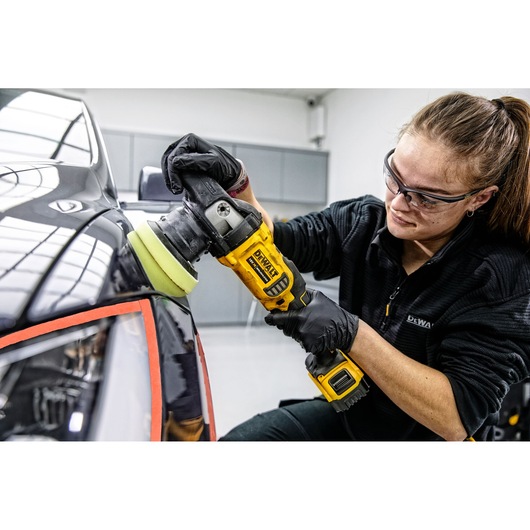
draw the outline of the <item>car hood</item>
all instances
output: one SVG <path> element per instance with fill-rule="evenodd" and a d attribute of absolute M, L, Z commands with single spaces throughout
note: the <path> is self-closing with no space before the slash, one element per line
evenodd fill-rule
<path fill-rule="evenodd" d="M 65 165 L 47 160 L 40 162 L 1 163 L 0 168 L 0 274 L 0 331 L 13 327 L 17 322 L 22 323 L 23 317 L 31 305 L 36 320 L 36 314 L 50 309 L 38 293 L 46 289 L 46 281 L 54 268 L 70 254 L 70 261 L 78 262 L 79 251 L 86 242 L 88 230 L 96 231 L 91 237 L 94 253 L 101 238 L 98 233 L 105 233 L 109 230 L 108 223 L 98 232 L 92 225 L 97 224 L 97 219 L 110 213 L 114 214 L 113 205 L 102 189 L 94 172 L 89 168 Z M 113 255 L 115 245 L 121 244 L 120 238 L 113 237 L 106 251 L 107 256 Z M 95 274 L 105 278 L 106 270 L 100 268 Z M 93 297 L 94 293 L 86 292 L 84 299 Z M 111 258 L 107 257 L 101 262 L 108 265 Z M 76 254 L 70 253 L 77 246 Z M 35 312 L 36 305 L 41 308 Z M 110 231 L 117 229 L 113 226 Z"/>

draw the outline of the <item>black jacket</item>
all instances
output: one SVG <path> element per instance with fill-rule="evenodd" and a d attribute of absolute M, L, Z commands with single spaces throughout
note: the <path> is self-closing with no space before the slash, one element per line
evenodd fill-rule
<path fill-rule="evenodd" d="M 386 214 L 383 202 L 370 195 L 362 198 L 334 203 L 327 209 L 275 225 L 275 242 L 280 250 L 295 263 L 302 272 L 313 272 L 317 280 L 340 276 L 339 304 L 347 310 L 358 315 L 401 352 L 418 361 L 442 371 L 450 380 L 462 421 L 469 435 L 479 439 L 488 439 L 502 402 L 511 385 L 528 377 L 530 368 L 530 258 L 525 250 L 489 233 L 478 216 L 464 219 L 450 242 L 416 272 L 408 276 L 401 265 L 401 241 L 393 237 L 386 228 Z M 360 440 L 434 440 L 440 438 L 399 409 L 369 380 L 369 393 L 346 412 L 345 417 L 353 437 Z"/>

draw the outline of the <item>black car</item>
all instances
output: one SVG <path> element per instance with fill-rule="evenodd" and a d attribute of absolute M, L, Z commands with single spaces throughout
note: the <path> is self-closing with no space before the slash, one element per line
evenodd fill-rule
<path fill-rule="evenodd" d="M 207 369 L 201 344 L 186 298 L 174 298 L 153 290 L 128 247 L 127 235 L 133 228 L 119 203 L 101 134 L 82 100 L 42 91 L 6 89 L 0 93 L 0 440 L 215 440 L 215 427 Z"/>

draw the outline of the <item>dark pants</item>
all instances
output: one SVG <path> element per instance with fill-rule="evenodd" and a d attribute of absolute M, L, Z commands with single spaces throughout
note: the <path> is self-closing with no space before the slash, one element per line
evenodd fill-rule
<path fill-rule="evenodd" d="M 218 441 L 348 441 L 352 439 L 346 430 L 343 415 L 339 413 L 323 398 L 317 398 L 310 400 L 297 402 L 257 415 L 236 427 Z"/>

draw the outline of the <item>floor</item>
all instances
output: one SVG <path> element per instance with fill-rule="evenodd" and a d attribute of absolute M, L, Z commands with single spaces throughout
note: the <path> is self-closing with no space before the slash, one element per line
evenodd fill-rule
<path fill-rule="evenodd" d="M 280 399 L 311 398 L 319 392 L 308 376 L 304 363 L 307 354 L 293 339 L 286 337 L 279 329 L 262 324 L 249 326 L 199 326 L 199 332 L 205 353 L 212 392 L 217 437 L 221 436 L 233 427 L 258 413 L 277 407 Z"/>

